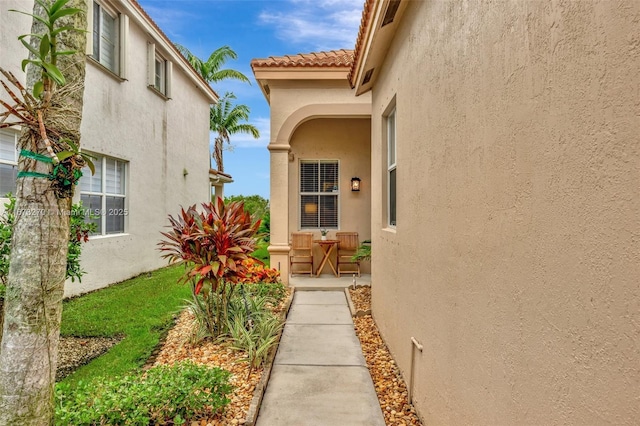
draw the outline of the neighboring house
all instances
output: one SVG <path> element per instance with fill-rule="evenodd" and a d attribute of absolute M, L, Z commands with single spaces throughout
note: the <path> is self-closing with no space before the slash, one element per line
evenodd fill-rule
<path fill-rule="evenodd" d="M 362 133 L 371 139 L 371 212 L 373 315 L 411 390 L 416 409 L 426 424 L 636 424 L 640 415 L 640 156 L 640 37 L 640 3 L 634 0 L 577 2 L 478 2 L 367 0 L 349 79 L 358 97 L 342 100 L 349 105 L 371 96 L 371 127 Z M 269 86 L 272 112 L 272 196 L 272 222 L 282 226 L 271 234 L 282 244 L 287 211 L 274 208 L 294 202 L 295 197 L 280 193 L 278 185 L 293 187 L 282 174 L 296 131 L 282 132 L 283 122 L 292 116 L 291 99 L 280 87 L 321 85 L 322 74 L 305 82 L 270 80 L 253 67 L 262 87 Z M 324 103 L 325 92 L 291 91 L 308 105 Z M 412 338 L 424 346 L 421 353 L 412 343 Z M 321 158 L 332 158 L 332 152 L 322 152 Z M 287 254 L 284 246 L 272 252 Z"/>
<path fill-rule="evenodd" d="M 227 174 L 214 169 L 210 169 L 209 173 L 209 177 L 211 188 L 211 192 L 212 196 L 217 197 L 224 198 L 224 185 L 226 184 L 233 183 L 233 180 L 231 176 Z"/>
<path fill-rule="evenodd" d="M 67 283 L 64 295 L 73 295 L 99 288 L 165 265 L 156 246 L 161 237 L 160 232 L 168 223 L 167 214 L 178 214 L 180 207 L 210 200 L 209 106 L 217 101 L 217 95 L 197 74 L 140 6 L 133 0 L 107 1 L 89 1 L 89 24 L 82 132 L 82 149 L 97 156 L 95 176 L 86 168 L 76 191 L 75 201 L 83 201 L 84 207 L 97 214 L 98 231 L 83 248 L 81 265 L 87 273 L 81 283 Z M 30 32 L 31 18 L 7 11 L 13 9 L 31 11 L 33 1 L 0 1 L 0 64 L 23 78 L 18 69 L 26 51 L 17 40 L 18 35 Z M 0 135 L 0 188 L 3 194 L 9 191 L 15 192 L 15 150 L 16 130 L 1 130 Z"/>
<path fill-rule="evenodd" d="M 312 231 L 319 240 L 321 229 L 328 229 L 330 238 L 337 231 L 357 231 L 361 240 L 371 238 L 370 126 L 370 95 L 356 97 L 347 80 L 353 61 L 353 51 L 335 51 L 252 60 L 251 66 L 271 109 L 271 140 L 269 145 L 271 166 L 270 186 L 271 230 L 269 251 L 271 256 L 271 266 L 280 270 L 284 281 L 289 282 L 289 244 L 291 232 Z M 351 192 L 350 185 L 352 177 L 360 177 L 363 186 L 359 192 Z M 316 248 L 314 269 L 318 267 L 322 257 L 320 248 Z M 363 272 L 369 272 L 368 265 L 363 265 Z M 332 273 L 327 267 L 324 273 Z"/>

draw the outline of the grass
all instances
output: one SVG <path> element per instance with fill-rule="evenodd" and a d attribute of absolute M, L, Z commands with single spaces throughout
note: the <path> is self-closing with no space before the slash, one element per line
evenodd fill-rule
<path fill-rule="evenodd" d="M 182 307 L 185 299 L 190 297 L 189 285 L 180 285 L 176 283 L 183 270 L 181 266 L 160 269 L 137 277 L 99 291 L 66 301 L 63 307 L 61 336 L 114 336 L 121 335 L 125 338 L 105 354 L 79 369 L 62 381 L 72 386 L 81 380 L 87 381 L 100 376 L 113 376 L 130 372 L 142 366 L 158 343 L 162 333 L 170 327 L 174 316 Z"/>
<path fill-rule="evenodd" d="M 267 249 L 270 243 L 260 240 L 256 246 L 256 250 L 250 255 L 264 262 L 266 267 L 270 267 L 270 256 Z"/>

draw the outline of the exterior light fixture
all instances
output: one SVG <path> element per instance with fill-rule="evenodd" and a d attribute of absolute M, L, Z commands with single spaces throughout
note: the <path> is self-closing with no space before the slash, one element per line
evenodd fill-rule
<path fill-rule="evenodd" d="M 361 179 L 357 177 L 352 177 L 351 180 L 351 190 L 354 192 L 359 192 L 360 190 L 360 185 Z"/>

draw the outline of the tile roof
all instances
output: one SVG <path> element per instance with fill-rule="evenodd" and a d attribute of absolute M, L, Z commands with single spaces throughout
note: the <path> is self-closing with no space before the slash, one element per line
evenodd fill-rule
<path fill-rule="evenodd" d="M 351 68 L 353 63 L 354 51 L 342 49 L 340 50 L 314 52 L 306 54 L 288 55 L 276 57 L 272 56 L 265 59 L 253 59 L 251 62 L 252 67 L 304 67 Z"/>
<path fill-rule="evenodd" d="M 353 80 L 355 77 L 355 69 L 358 60 L 361 55 L 364 48 L 364 38 L 366 29 L 369 24 L 369 22 L 372 18 L 375 0 L 365 0 L 361 22 L 358 34 L 356 41 L 355 50 L 353 56 L 353 60 L 348 78 L 353 88 L 355 85 Z"/>

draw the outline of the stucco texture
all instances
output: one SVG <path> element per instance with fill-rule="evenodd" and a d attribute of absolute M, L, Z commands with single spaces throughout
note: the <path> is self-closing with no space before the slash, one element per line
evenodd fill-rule
<path fill-rule="evenodd" d="M 415 354 L 414 401 L 426 424 L 637 424 L 640 414 L 640 97 L 640 1 L 516 1 L 430 2 L 414 1 L 409 4 L 373 90 L 372 121 L 372 154 L 373 314 L 406 379 L 410 376 L 411 336 L 424 345 L 424 352 Z M 397 112 L 398 225 L 394 230 L 386 228 L 384 184 L 386 166 L 383 112 L 395 101 Z"/>
<path fill-rule="evenodd" d="M 209 200 L 209 113 L 208 100 L 175 66 L 172 78 L 172 99 L 166 100 L 147 87 L 147 44 L 150 39 L 142 29 L 131 21 L 127 50 L 128 60 L 127 81 L 119 81 L 95 64 L 88 61 L 82 127 L 82 143 L 85 150 L 127 161 L 127 206 L 130 214 L 125 218 L 125 234 L 93 238 L 83 247 L 82 266 L 87 272 L 81 283 L 68 283 L 65 290 L 68 295 L 84 292 L 166 265 L 157 248 L 164 227 L 168 225 L 167 214 L 176 215 L 181 208 Z"/>

